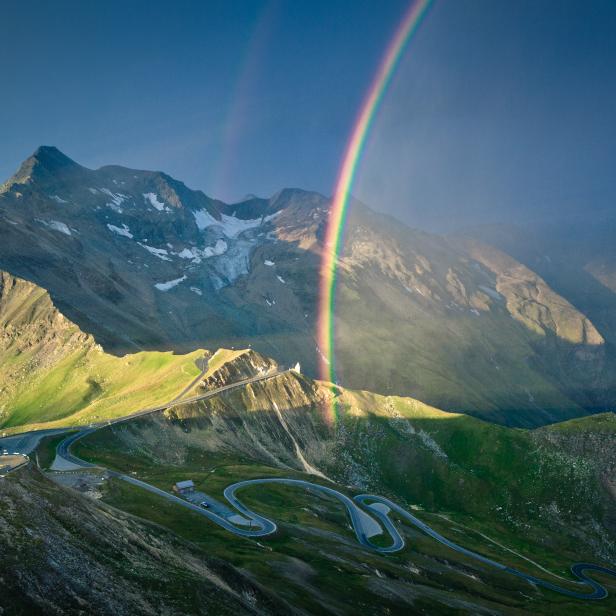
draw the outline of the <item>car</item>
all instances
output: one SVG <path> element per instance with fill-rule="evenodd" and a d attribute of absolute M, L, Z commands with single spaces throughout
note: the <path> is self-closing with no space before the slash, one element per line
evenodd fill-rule
<path fill-rule="evenodd" d="M 199 505 L 200 507 L 205 508 L 209 508 L 210 506 L 210 504 L 206 501 L 202 501 Z"/>

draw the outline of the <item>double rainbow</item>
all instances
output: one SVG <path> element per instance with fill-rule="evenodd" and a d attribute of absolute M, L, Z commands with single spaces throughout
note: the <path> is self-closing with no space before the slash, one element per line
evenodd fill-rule
<path fill-rule="evenodd" d="M 338 256 L 342 248 L 345 224 L 350 195 L 359 161 L 363 151 L 368 133 L 400 59 L 406 47 L 419 26 L 431 4 L 431 0 L 417 0 L 412 2 L 387 49 L 364 100 L 347 145 L 338 176 L 328 220 L 324 242 L 320 273 L 320 291 L 317 330 L 317 341 L 320 358 L 320 376 L 322 380 L 336 382 L 336 373 L 334 349 L 334 319 L 336 295 L 337 267 Z M 331 404 L 331 417 L 334 422 L 337 416 L 336 403 Z"/>

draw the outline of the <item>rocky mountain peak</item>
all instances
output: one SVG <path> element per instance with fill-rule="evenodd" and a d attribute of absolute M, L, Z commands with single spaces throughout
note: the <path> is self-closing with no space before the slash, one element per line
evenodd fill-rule
<path fill-rule="evenodd" d="M 35 152 L 22 163 L 18 171 L 3 185 L 4 191 L 16 185 L 27 185 L 38 184 L 42 185 L 55 184 L 59 181 L 77 173 L 88 171 L 67 156 L 54 146 L 39 146 Z"/>
<path fill-rule="evenodd" d="M 77 163 L 60 151 L 57 147 L 42 145 L 37 148 L 29 160 L 34 160 L 43 165 L 51 169 L 58 170 L 69 167 L 81 167 Z"/>

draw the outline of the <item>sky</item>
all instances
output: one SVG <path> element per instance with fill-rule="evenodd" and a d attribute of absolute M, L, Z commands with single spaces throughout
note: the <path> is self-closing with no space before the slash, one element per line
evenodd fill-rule
<path fill-rule="evenodd" d="M 232 201 L 251 193 L 267 197 L 283 187 L 298 187 L 332 194 L 344 150 L 359 108 L 385 50 L 409 3 L 405 0 L 276 0 L 104 2 L 4 0 L 0 6 L 0 132 L 0 178 L 7 178 L 39 144 L 54 145 L 89 168 L 111 163 L 163 171 L 212 196 Z M 353 192 L 362 201 L 418 227 L 441 231 L 488 222 L 532 220 L 610 210 L 616 195 L 616 121 L 616 3 L 611 1 L 525 0 L 436 0 L 405 52 L 368 137 Z"/>

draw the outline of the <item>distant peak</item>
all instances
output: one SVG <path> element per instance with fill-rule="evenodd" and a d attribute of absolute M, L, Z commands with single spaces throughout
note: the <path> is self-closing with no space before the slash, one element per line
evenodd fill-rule
<path fill-rule="evenodd" d="M 68 172 L 85 169 L 60 151 L 57 147 L 51 146 L 40 146 L 36 150 L 30 157 L 23 162 L 15 175 L 3 186 L 6 189 L 15 184 L 28 184 L 44 182 L 53 182 L 57 181 Z"/>
<path fill-rule="evenodd" d="M 263 198 L 259 197 L 255 194 L 251 193 L 248 193 L 241 198 L 239 202 L 240 203 L 248 201 L 259 200 L 264 200 Z"/>
<path fill-rule="evenodd" d="M 77 163 L 63 153 L 56 147 L 44 145 L 39 147 L 38 147 L 29 160 L 33 159 L 44 165 L 48 168 L 52 168 L 59 169 L 67 167 L 80 167 Z"/>
<path fill-rule="evenodd" d="M 269 200 L 273 210 L 283 209 L 291 205 L 299 205 L 307 207 L 324 207 L 329 201 L 326 197 L 319 193 L 297 188 L 284 188 L 271 196 Z"/>

